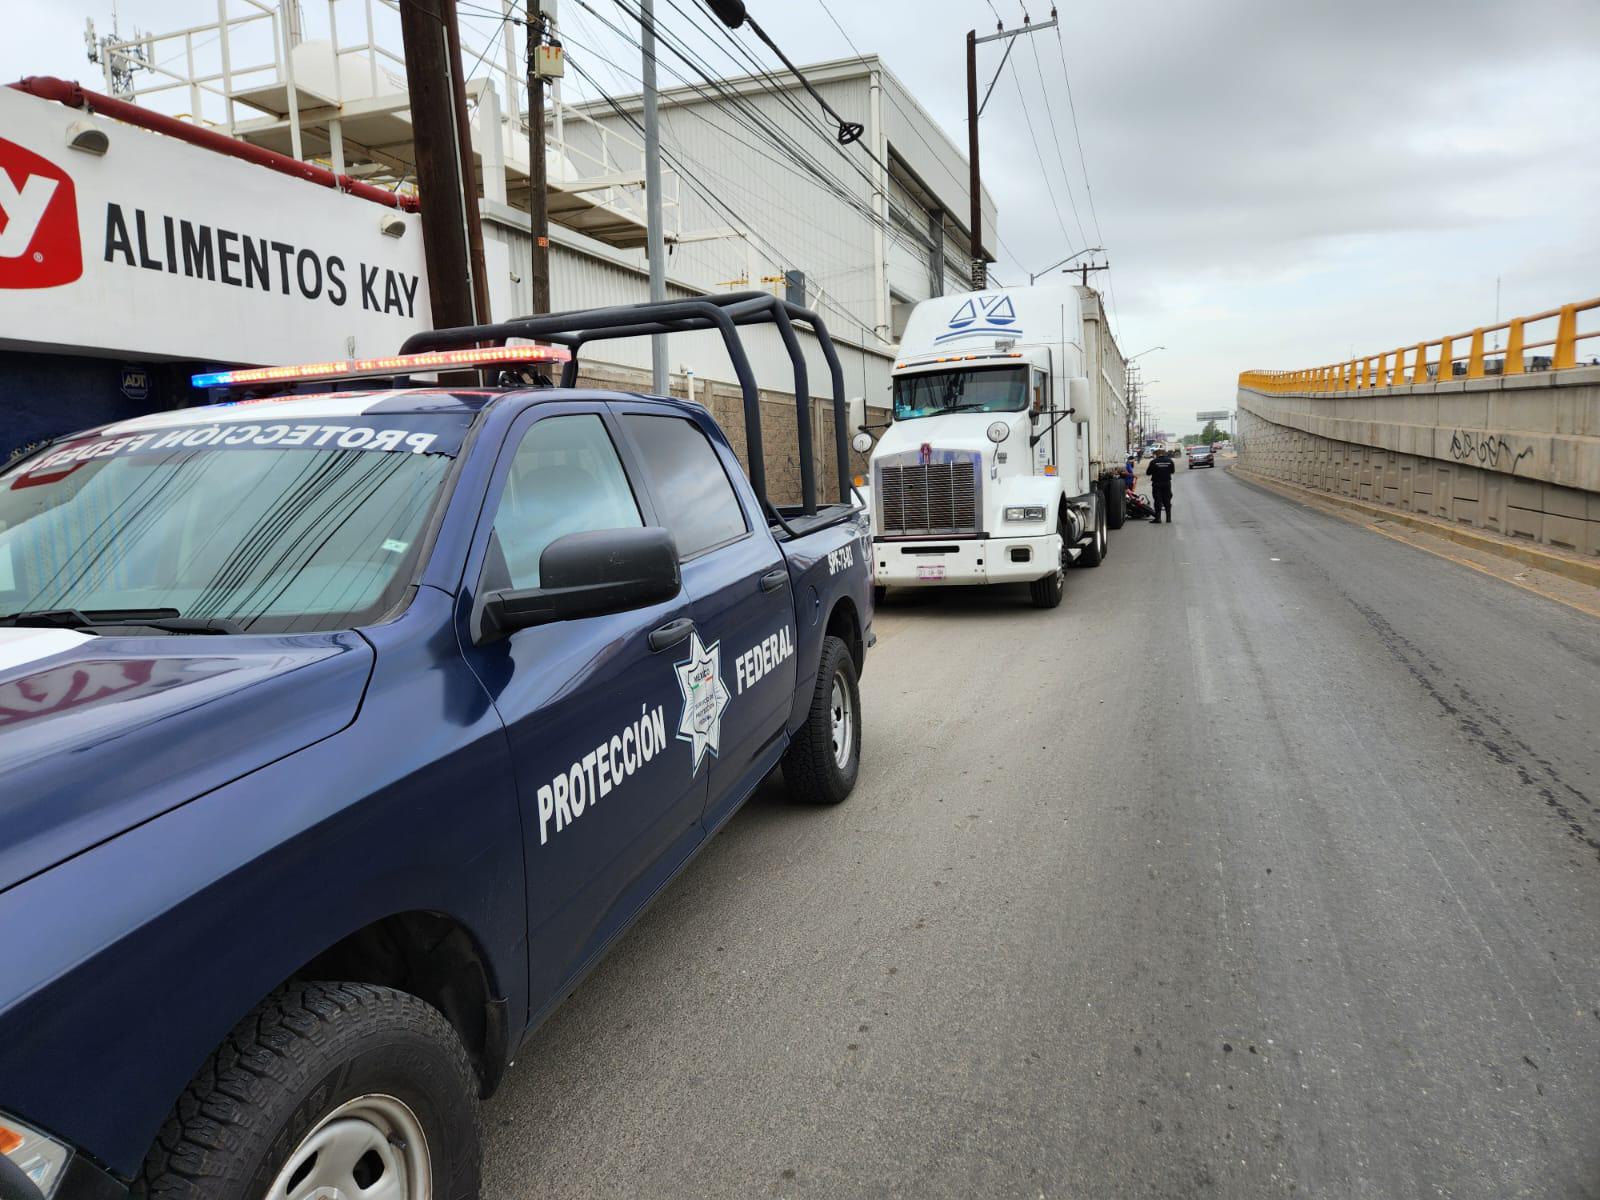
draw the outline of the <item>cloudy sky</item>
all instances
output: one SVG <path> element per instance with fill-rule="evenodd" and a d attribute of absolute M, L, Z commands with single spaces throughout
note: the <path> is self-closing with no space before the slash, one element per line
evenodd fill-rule
<path fill-rule="evenodd" d="M 1501 313 L 1513 316 L 1600 293 L 1600 2 L 1590 0 L 1078 0 L 1062 12 L 1062 42 L 1100 231 L 1112 263 L 1110 288 L 1124 352 L 1165 344 L 1142 360 L 1155 404 L 1169 429 L 1191 431 L 1195 410 L 1230 407 L 1239 369 L 1309 365 L 1451 333 L 1494 320 L 1498 276 Z M 1096 241 L 1053 32 L 1015 53 L 983 118 L 985 183 L 1000 202 L 1000 279 L 1011 283 L 1080 247 L 1079 224 Z M 747 0 L 751 11 L 797 62 L 837 58 L 858 49 L 879 54 L 958 144 L 965 144 L 964 32 L 1021 23 L 1020 0 Z M 50 73 L 93 81 L 81 44 L 84 16 L 109 30 L 112 0 L 7 0 L 11 34 L 0 48 L 0 77 Z M 119 0 L 123 28 L 170 29 L 215 15 L 213 0 Z M 606 37 L 576 0 L 562 0 L 562 13 Z M 660 5 L 663 26 L 686 26 L 670 2 Z M 997 46 L 983 47 L 984 77 L 1000 62 Z M 1038 153 L 1022 118 L 1025 105 L 1034 119 Z M 587 0 L 596 12 L 616 11 L 610 0 Z M 494 28 L 464 7 L 469 27 Z"/>

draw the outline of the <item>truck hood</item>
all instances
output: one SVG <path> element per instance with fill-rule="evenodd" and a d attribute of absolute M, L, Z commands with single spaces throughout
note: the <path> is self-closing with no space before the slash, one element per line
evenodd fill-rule
<path fill-rule="evenodd" d="M 996 447 L 987 437 L 987 429 L 997 421 L 1006 423 L 1012 432 L 1000 448 L 1007 451 L 1022 450 L 1020 458 L 1024 460 L 1028 452 L 1027 441 L 1030 431 L 1029 415 L 1025 412 L 1002 412 L 998 413 L 959 413 L 894 422 L 885 430 L 873 452 L 873 458 L 905 453 L 917 454 L 924 444 L 935 450 L 957 450 L 982 453 L 985 463 Z"/>
<path fill-rule="evenodd" d="M 354 632 L 303 635 L 100 637 L 65 630 L 0 627 L 0 849 L 0 891 L 153 817 L 338 731 L 353 721 L 374 662 L 371 646 Z"/>

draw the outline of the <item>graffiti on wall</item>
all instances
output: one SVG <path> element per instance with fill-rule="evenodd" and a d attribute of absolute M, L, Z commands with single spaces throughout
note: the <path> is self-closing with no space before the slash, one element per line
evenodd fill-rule
<path fill-rule="evenodd" d="M 1513 474 L 1523 459 L 1533 455 L 1534 447 L 1526 446 L 1516 452 L 1503 436 L 1468 430 L 1458 430 L 1451 433 L 1450 454 L 1457 462 L 1468 463 Z"/>

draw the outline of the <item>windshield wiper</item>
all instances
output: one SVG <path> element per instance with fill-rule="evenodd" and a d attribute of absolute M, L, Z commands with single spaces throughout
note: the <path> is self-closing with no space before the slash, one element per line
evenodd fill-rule
<path fill-rule="evenodd" d="M 176 633 L 213 634 L 236 634 L 244 631 L 238 623 L 224 618 L 197 618 L 183 617 L 177 608 L 162 608 L 81 610 L 69 608 L 27 610 L 0 617 L 0 626 L 78 629 L 108 626 L 140 626 Z"/>

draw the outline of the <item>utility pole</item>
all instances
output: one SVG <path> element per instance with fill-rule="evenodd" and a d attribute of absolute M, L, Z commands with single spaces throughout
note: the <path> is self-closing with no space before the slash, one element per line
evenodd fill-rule
<path fill-rule="evenodd" d="M 642 91 L 645 146 L 645 181 L 647 212 L 647 251 L 649 267 L 649 294 L 652 302 L 665 300 L 665 259 L 662 208 L 659 130 L 657 106 L 656 35 L 654 21 L 654 0 L 640 0 L 642 19 Z M 668 395 L 668 367 L 665 335 L 656 334 L 651 336 L 652 388 L 654 395 Z"/>
<path fill-rule="evenodd" d="M 421 197 L 421 218 L 434 328 L 442 328 L 479 323 L 477 284 L 484 274 L 475 264 L 472 249 L 475 240 L 481 257 L 481 230 L 475 239 L 469 229 L 477 224 L 477 194 L 470 170 L 470 148 L 463 149 L 464 114 L 458 119 L 458 96 L 464 95 L 458 56 L 452 52 L 450 28 L 454 21 L 455 0 L 434 0 L 428 4 L 404 0 L 400 12 L 416 158 L 416 171 Z"/>
<path fill-rule="evenodd" d="M 969 210 L 970 252 L 972 260 L 971 277 L 973 290 L 983 290 L 987 285 L 987 265 L 990 260 L 982 241 L 982 211 L 979 142 L 979 119 L 983 105 L 979 101 L 977 89 L 977 45 L 998 40 L 1007 40 L 1007 58 L 1012 47 L 1011 40 L 1022 35 L 1041 32 L 1058 24 L 1056 10 L 1052 7 L 1050 20 L 1035 25 L 1025 22 L 1021 28 L 1009 31 L 998 25 L 997 32 L 980 37 L 973 29 L 966 35 L 970 206 Z M 994 84 L 992 80 L 984 98 L 985 104 Z M 1000 70 L 1005 66 L 1003 57 Z"/>
<path fill-rule="evenodd" d="M 526 32 L 526 70 L 528 95 L 529 199 L 531 254 L 530 280 L 532 311 L 539 314 L 551 312 L 547 162 L 546 150 L 544 76 L 538 61 L 540 48 L 544 43 L 547 19 L 541 0 L 528 0 Z"/>
<path fill-rule="evenodd" d="M 474 169 L 470 118 L 468 113 L 465 75 L 455 0 L 440 3 L 440 13 L 445 25 L 450 57 L 450 77 L 453 82 L 453 110 L 457 134 L 456 165 L 462 181 L 462 201 L 468 244 L 470 277 L 476 322 L 489 323 L 491 313 L 483 242 L 477 173 Z"/>
<path fill-rule="evenodd" d="M 969 218 L 971 269 L 971 286 L 974 291 L 982 291 L 987 285 L 987 258 L 982 243 L 982 216 L 976 56 L 977 37 L 975 30 L 969 30 L 966 40 L 966 76 L 967 82 L 969 150 L 969 193 L 970 197 Z"/>

